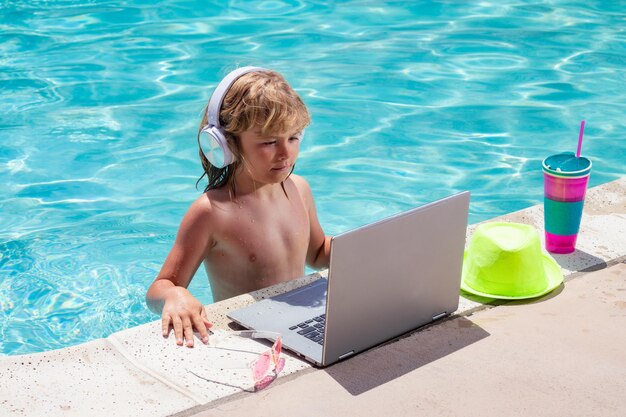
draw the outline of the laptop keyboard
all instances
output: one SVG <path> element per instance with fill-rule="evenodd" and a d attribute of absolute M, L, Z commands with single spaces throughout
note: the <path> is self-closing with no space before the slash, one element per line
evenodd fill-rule
<path fill-rule="evenodd" d="M 290 327 L 289 330 L 296 332 L 300 335 L 309 339 L 323 346 L 323 342 L 325 323 L 325 314 L 321 315 L 313 318 L 302 322 L 297 324 Z"/>

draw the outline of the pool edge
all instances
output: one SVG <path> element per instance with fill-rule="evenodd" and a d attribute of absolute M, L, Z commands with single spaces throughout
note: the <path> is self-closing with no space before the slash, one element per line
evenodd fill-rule
<path fill-rule="evenodd" d="M 100 339 L 68 348 L 35 354 L 1 357 L 3 376 L 0 386 L 0 410 L 7 410 L 6 414 L 16 416 L 37 414 L 56 415 L 78 415 L 93 407 L 89 415 L 127 414 L 131 409 L 133 415 L 154 415 L 189 414 L 196 410 L 232 399 L 236 393 L 230 393 L 216 399 L 194 385 L 182 386 L 161 373 L 155 376 L 154 364 L 145 365 L 148 358 L 142 356 L 142 348 L 152 343 L 158 335 L 159 320 L 147 324 L 115 333 L 106 339 Z M 587 193 L 577 251 L 568 255 L 553 255 L 563 270 L 566 282 L 594 270 L 606 268 L 626 256 L 626 241 L 618 237 L 626 235 L 626 176 L 614 181 L 590 188 Z M 250 303 L 255 300 L 283 292 L 305 284 L 318 277 L 318 273 L 290 282 L 207 306 L 207 312 L 218 328 L 228 328 L 230 322 L 226 317 L 226 312 Z M 543 206 L 537 205 L 486 221 L 512 221 L 534 225 L 541 233 L 543 229 Z M 460 297 L 459 308 L 455 315 L 467 315 L 499 305 L 495 300 Z M 176 366 L 187 348 L 178 348 L 182 355 L 174 353 L 164 358 Z M 294 374 L 311 368 L 303 361 L 289 373 Z M 467 228 L 468 242 L 477 224 Z M 90 407 L 89 402 L 104 401 Z M 49 367 L 50 361 L 57 361 L 55 366 Z M 167 394 L 167 405 L 158 401 L 166 402 L 163 393 Z M 106 372 L 112 368 L 116 372 Z M 125 343 L 123 350 L 120 343 Z"/>

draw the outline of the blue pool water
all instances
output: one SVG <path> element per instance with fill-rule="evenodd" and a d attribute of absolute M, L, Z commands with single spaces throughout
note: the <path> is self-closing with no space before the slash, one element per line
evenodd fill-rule
<path fill-rule="evenodd" d="M 309 180 L 317 200 L 320 219 L 328 234 L 334 234 L 460 190 L 472 191 L 470 222 L 477 222 L 542 202 L 541 159 L 551 153 L 575 150 L 580 119 L 588 120 L 583 151 L 594 162 L 591 187 L 623 176 L 626 157 L 626 9 L 623 2 L 587 1 L 277 1 L 173 1 L 159 2 L 130 0 L 34 1 L 4 2 L 0 16 L 0 354 L 23 354 L 74 345 L 158 318 L 144 306 L 144 295 L 172 244 L 180 218 L 199 192 L 194 186 L 200 172 L 195 139 L 201 111 L 218 79 L 237 65 L 260 65 L 280 70 L 304 98 L 313 116 L 296 171 Z M 205 304 L 212 301 L 204 269 L 199 271 L 190 288 Z"/>

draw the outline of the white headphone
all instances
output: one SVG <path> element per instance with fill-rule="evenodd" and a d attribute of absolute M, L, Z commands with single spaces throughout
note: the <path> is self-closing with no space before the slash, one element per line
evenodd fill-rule
<path fill-rule="evenodd" d="M 219 114 L 226 94 L 231 86 L 237 79 L 246 74 L 252 72 L 262 72 L 270 70 L 261 67 L 247 66 L 233 71 L 223 78 L 216 88 L 211 97 L 207 109 L 207 125 L 200 131 L 201 142 L 206 141 L 208 146 L 208 152 L 203 152 L 209 162 L 217 168 L 223 168 L 235 162 L 235 157 L 228 146 L 224 130 L 219 121 Z"/>

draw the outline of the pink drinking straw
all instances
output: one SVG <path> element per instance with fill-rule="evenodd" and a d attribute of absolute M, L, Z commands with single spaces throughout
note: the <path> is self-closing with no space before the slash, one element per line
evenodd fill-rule
<path fill-rule="evenodd" d="M 582 120 L 581 122 L 579 136 L 578 141 L 578 145 L 576 155 L 577 158 L 581 157 L 580 156 L 582 144 L 583 134 L 584 132 L 585 120 Z"/>

